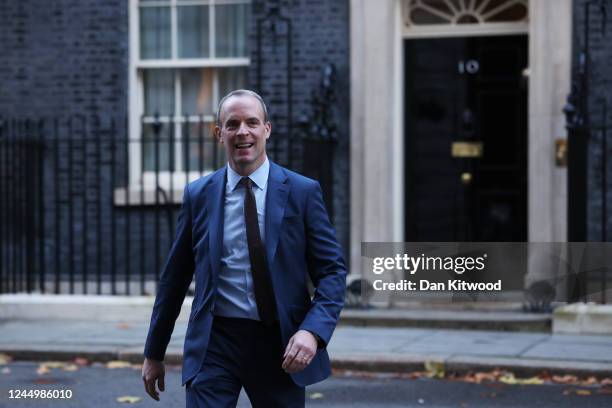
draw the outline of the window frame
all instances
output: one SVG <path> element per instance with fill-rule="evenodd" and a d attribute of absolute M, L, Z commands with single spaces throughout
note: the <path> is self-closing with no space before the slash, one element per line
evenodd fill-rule
<path fill-rule="evenodd" d="M 176 203 L 182 200 L 182 188 L 186 181 L 194 180 L 213 171 L 208 169 L 203 172 L 190 170 L 188 175 L 182 162 L 182 144 L 181 137 L 185 116 L 182 110 L 180 70 L 191 68 L 212 68 L 212 111 L 216 111 L 219 98 L 219 72 L 216 68 L 247 67 L 251 64 L 250 57 L 215 57 L 215 43 L 216 39 L 215 20 L 215 5 L 240 4 L 251 5 L 251 0 L 176 0 L 148 1 L 142 5 L 140 0 L 129 0 L 128 12 L 129 16 L 128 130 L 129 186 L 115 190 L 114 201 L 116 205 L 126 205 L 130 203 L 145 204 L 156 204 L 154 192 L 158 186 L 172 192 L 169 196 L 169 200 Z M 172 120 L 174 124 L 174 162 L 176 166 L 174 170 L 142 171 L 142 163 L 141 144 L 143 140 L 142 123 L 152 119 L 144 116 L 144 72 L 151 69 L 172 69 L 174 76 L 174 114 L 160 116 L 162 122 Z M 178 58 L 178 17 L 177 6 L 209 6 L 209 58 Z M 167 59 L 140 59 L 140 8 L 145 7 L 158 7 L 161 6 L 170 7 L 170 37 L 171 56 Z M 215 120 L 214 113 L 200 116 L 189 115 L 186 119 L 192 123 L 202 119 L 206 125 Z M 142 190 L 145 190 L 144 197 L 145 203 L 140 203 Z"/>

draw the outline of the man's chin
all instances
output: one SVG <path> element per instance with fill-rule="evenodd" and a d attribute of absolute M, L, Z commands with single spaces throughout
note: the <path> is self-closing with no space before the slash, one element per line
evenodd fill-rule
<path fill-rule="evenodd" d="M 234 160 L 233 160 L 236 165 L 244 167 L 252 164 L 255 162 L 255 159 L 249 156 L 249 157 L 242 156 L 240 157 L 235 157 Z"/>

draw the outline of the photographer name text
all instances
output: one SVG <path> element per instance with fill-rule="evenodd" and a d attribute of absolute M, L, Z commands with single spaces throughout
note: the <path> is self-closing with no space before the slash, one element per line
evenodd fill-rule
<path fill-rule="evenodd" d="M 396 282 L 385 282 L 382 280 L 375 280 L 372 285 L 375 291 L 502 291 L 502 281 L 490 282 L 469 282 L 458 279 L 450 279 L 445 282 L 432 282 L 428 280 L 422 279 L 417 282 L 407 280 L 403 280 Z"/>

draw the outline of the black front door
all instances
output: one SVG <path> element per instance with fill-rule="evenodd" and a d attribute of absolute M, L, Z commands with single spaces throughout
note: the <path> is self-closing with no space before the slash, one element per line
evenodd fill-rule
<path fill-rule="evenodd" d="M 527 79 L 527 37 L 523 35 L 405 40 L 405 110 L 406 241 L 527 241 Z"/>

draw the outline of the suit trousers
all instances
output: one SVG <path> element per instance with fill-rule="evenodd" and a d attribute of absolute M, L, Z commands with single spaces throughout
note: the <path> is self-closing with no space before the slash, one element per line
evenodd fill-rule
<path fill-rule="evenodd" d="M 295 384 L 289 375 L 281 368 L 283 357 L 280 329 L 278 322 L 270 327 L 258 321 L 247 319 L 215 316 L 208 347 L 204 361 L 197 375 L 186 384 L 186 404 L 188 408 L 202 407 L 215 408 L 235 407 L 242 387 L 244 387 L 253 407 L 305 407 L 305 388 Z"/>

